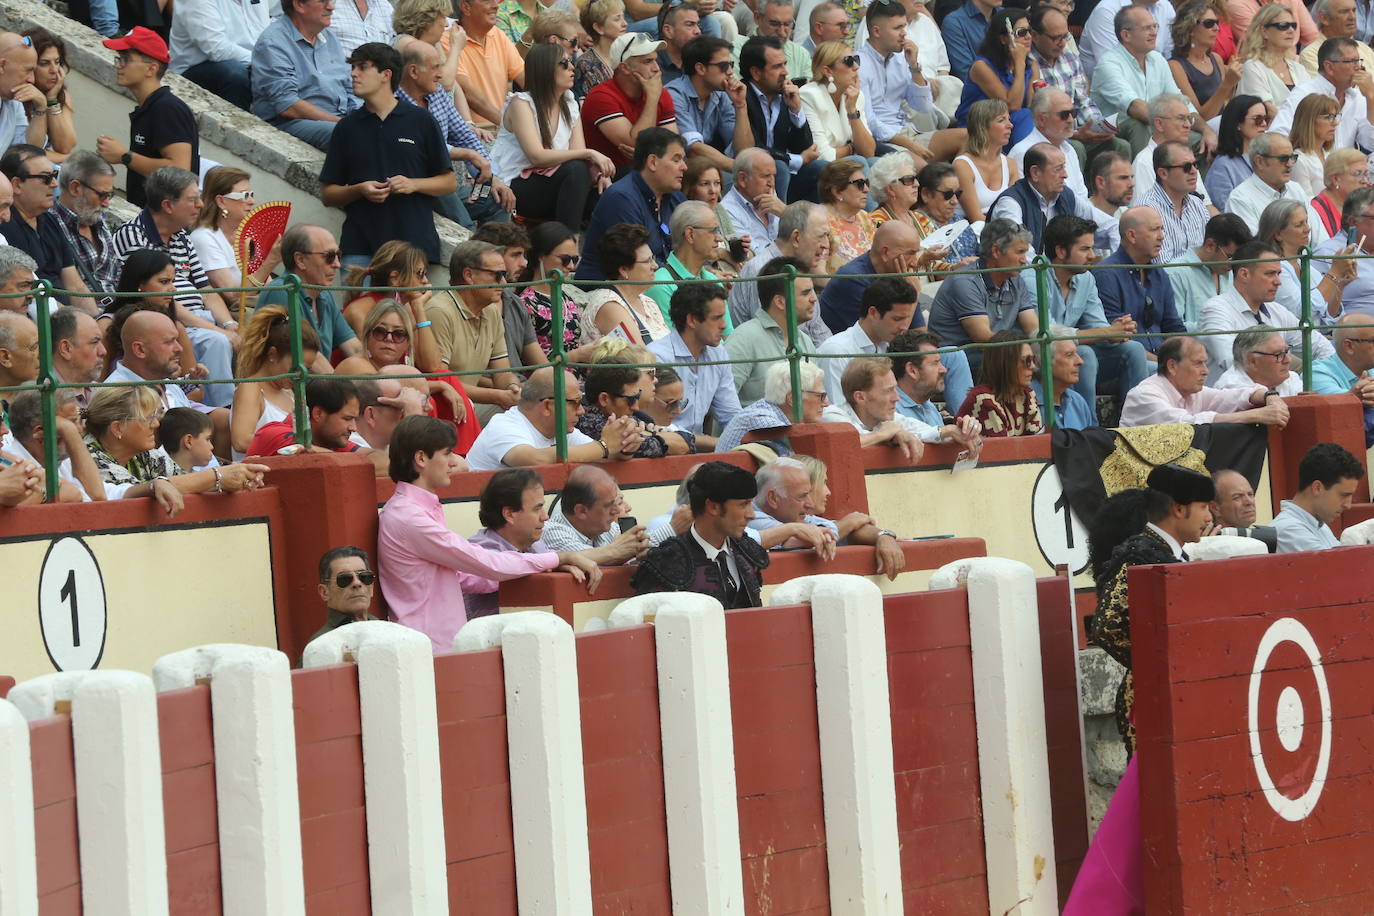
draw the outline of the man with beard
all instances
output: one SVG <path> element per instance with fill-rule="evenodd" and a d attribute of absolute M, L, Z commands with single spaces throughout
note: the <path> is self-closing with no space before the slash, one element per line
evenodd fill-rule
<path fill-rule="evenodd" d="M 890 341 L 890 352 L 900 354 L 892 357 L 892 367 L 897 383 L 898 400 L 894 410 L 894 417 L 924 441 L 934 443 L 953 441 L 975 450 L 982 449 L 981 424 L 974 418 L 969 416 L 953 419 L 947 417 L 932 403 L 935 396 L 944 392 L 947 370 L 936 351 L 940 345 L 939 336 L 923 329 L 910 329 L 899 334 Z M 908 353 L 918 354 L 914 356 L 899 355 Z"/>
<path fill-rule="evenodd" d="M 63 234 L 75 254 L 75 265 L 86 286 L 94 293 L 113 293 L 116 289 L 121 263 L 115 251 L 113 233 L 106 220 L 106 215 L 114 194 L 115 168 L 95 153 L 85 150 L 75 150 L 64 163 L 61 170 L 62 186 L 52 211 Z"/>
<path fill-rule="evenodd" d="M 1088 200 L 1093 209 L 1091 219 L 1097 226 L 1094 242 L 1095 255 L 1101 258 L 1120 246 L 1119 218 L 1131 203 L 1134 195 L 1134 174 L 1131 158 L 1113 150 L 1098 155 L 1090 163 L 1086 178 L 1091 195 Z"/>

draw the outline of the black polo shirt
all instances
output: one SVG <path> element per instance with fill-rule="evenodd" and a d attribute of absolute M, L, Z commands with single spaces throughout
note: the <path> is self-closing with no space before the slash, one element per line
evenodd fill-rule
<path fill-rule="evenodd" d="M 8 244 L 24 251 L 32 257 L 37 264 L 36 276 L 40 280 L 47 280 L 57 289 L 63 288 L 60 275 L 63 268 L 75 266 L 75 255 L 53 213 L 49 210 L 39 214 L 36 230 L 23 219 L 17 208 L 12 208 L 12 217 L 10 221 L 0 224 L 0 230 Z"/>
<path fill-rule="evenodd" d="M 199 176 L 200 165 L 197 124 L 189 107 L 166 86 L 160 86 L 140 105 L 130 112 L 131 129 L 129 146 L 132 153 L 154 158 L 165 158 L 163 151 L 169 145 L 186 142 L 191 146 L 191 171 Z M 141 208 L 147 204 L 144 189 L 145 177 L 128 168 L 127 183 L 127 199 Z"/>
<path fill-rule="evenodd" d="M 394 176 L 429 178 L 452 170 L 448 150 L 430 113 L 401 100 L 384 120 L 364 107 L 347 114 L 335 127 L 320 176 L 323 184 L 350 185 L 365 181 L 385 181 Z M 371 256 L 382 243 L 395 239 L 406 240 L 423 250 L 431 262 L 439 262 L 439 240 L 434 224 L 433 199 L 429 194 L 391 194 L 383 203 L 375 204 L 362 197 L 345 207 L 345 218 L 340 243 L 343 254 Z"/>

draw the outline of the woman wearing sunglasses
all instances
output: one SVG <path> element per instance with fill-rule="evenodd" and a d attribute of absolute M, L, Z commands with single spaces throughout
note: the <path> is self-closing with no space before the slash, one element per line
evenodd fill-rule
<path fill-rule="evenodd" d="M 956 417 L 971 416 L 981 422 L 984 437 L 1004 437 L 1037 435 L 1045 432 L 1037 397 L 1031 385 L 1038 367 L 1038 360 L 1029 342 L 1016 346 L 1013 341 L 1026 341 L 1026 332 L 1019 330 L 1004 330 L 993 335 L 989 342 L 1007 344 L 987 349 L 983 354 L 981 372 L 983 384 L 970 389 Z"/>
<path fill-rule="evenodd" d="M 931 163 L 916 173 L 913 168 L 910 155 L 903 150 L 879 158 L 871 168 L 874 195 L 882 202 L 879 208 L 870 213 L 876 226 L 892 219 L 906 220 L 914 227 L 922 240 L 955 218 L 959 191 L 959 180 L 952 165 L 943 162 Z M 976 257 L 948 259 L 947 248 L 922 250 L 920 261 L 936 260 L 930 266 L 931 272 L 948 272 L 975 261 Z M 965 235 L 975 238 L 967 229 Z"/>
<path fill-rule="evenodd" d="M 1241 93 L 1253 95 L 1272 106 L 1269 112 L 1271 117 L 1283 104 L 1295 84 L 1310 78 L 1297 56 L 1298 32 L 1299 24 L 1291 9 L 1281 3 L 1273 3 L 1261 8 L 1252 20 L 1238 51 L 1238 56 L 1244 61 L 1242 78 L 1239 87 Z"/>
<path fill-rule="evenodd" d="M 202 190 L 202 208 L 196 224 L 189 237 L 210 280 L 211 288 L 231 288 L 245 286 L 261 286 L 272 279 L 273 270 L 281 263 L 280 237 L 269 251 L 266 259 L 256 272 L 244 279 L 231 244 L 233 237 L 246 216 L 257 204 L 249 172 L 230 166 L 218 166 L 207 172 Z M 257 294 L 223 293 L 223 298 L 235 313 L 253 305 Z"/>
<path fill-rule="evenodd" d="M 529 312 L 538 342 L 545 354 L 551 354 L 554 336 L 553 311 L 549 278 L 556 269 L 569 279 L 577 269 L 580 259 L 576 237 L 568 227 L 556 221 L 537 225 L 530 233 L 530 247 L 527 252 L 527 266 L 518 281 L 529 284 L 518 295 L 519 300 Z M 572 355 L 583 339 L 581 307 L 568 293 L 568 287 L 565 283 L 563 298 L 562 344 L 570 359 L 577 362 L 586 360 Z"/>
<path fill-rule="evenodd" d="M 619 354 L 601 359 L 586 375 L 584 387 L 584 412 L 577 424 L 577 429 L 598 440 L 603 427 L 610 420 L 628 416 L 634 418 L 640 425 L 643 437 L 634 457 L 647 458 L 694 453 L 695 437 L 690 432 L 662 429 L 654 422 L 654 418 L 640 409 L 642 397 L 641 370 L 633 367 L 633 358 Z"/>
<path fill-rule="evenodd" d="M 859 58 L 844 42 L 828 41 L 817 46 L 812 58 L 813 81 L 801 87 L 800 94 L 804 112 L 811 129 L 813 141 L 821 159 L 832 162 L 852 155 L 871 160 L 876 154 L 876 143 L 866 123 L 867 107 L 859 85 Z"/>
<path fill-rule="evenodd" d="M 505 107 L 490 157 L 493 173 L 511 188 L 517 198 L 517 211 L 525 216 L 555 220 L 567 226 L 580 228 L 594 188 L 604 189 L 614 177 L 614 166 L 607 157 L 586 147 L 580 117 L 580 108 L 572 94 L 573 60 L 560 44 L 542 44 L 531 49 L 525 61 L 525 91 L 512 94 Z"/>
<path fill-rule="evenodd" d="M 993 16 L 964 86 L 962 98 L 956 113 L 957 126 L 967 126 L 969 109 L 977 102 L 988 99 L 1004 102 L 1010 112 L 1013 128 L 1009 143 L 1014 144 L 1034 129 L 1030 105 L 1033 85 L 1041 80 L 1038 64 L 1029 57 L 1031 34 L 1027 12 L 1023 9 L 998 9 Z"/>
<path fill-rule="evenodd" d="M 461 381 L 455 376 L 440 378 L 403 378 L 410 371 L 444 371 L 441 365 L 429 369 L 415 366 L 410 358 L 411 348 L 416 332 L 409 308 L 395 299 L 382 299 L 372 309 L 365 320 L 360 338 L 363 344 L 363 353 L 343 360 L 336 368 L 337 375 L 355 375 L 396 374 L 404 385 L 416 389 L 429 400 L 427 414 L 453 423 L 457 429 L 458 441 L 454 451 L 464 455 L 480 431 L 480 425 Z"/>
<path fill-rule="evenodd" d="M 1243 71 L 1241 60 L 1235 56 L 1228 65 L 1217 51 L 1217 45 L 1224 27 L 1229 35 L 1229 27 L 1218 8 L 1202 0 L 1190 0 L 1181 6 L 1171 28 L 1174 45 L 1173 56 L 1169 63 L 1172 76 L 1181 93 L 1187 97 L 1205 121 L 1220 114 L 1224 106 L 1236 93 Z"/>
<path fill-rule="evenodd" d="M 1218 135 L 1217 154 L 1204 179 L 1206 190 L 1214 205 L 1224 213 L 1232 190 L 1253 174 L 1253 167 L 1249 157 L 1249 143 L 1268 129 L 1271 117 L 1266 105 L 1255 95 L 1241 94 L 1229 101 L 1222 112 Z"/>
<path fill-rule="evenodd" d="M 832 246 L 826 270 L 832 272 L 871 249 L 876 225 L 866 211 L 869 183 L 864 175 L 862 163 L 850 158 L 828 163 L 821 173 L 818 184 L 820 197 L 827 214 Z"/>

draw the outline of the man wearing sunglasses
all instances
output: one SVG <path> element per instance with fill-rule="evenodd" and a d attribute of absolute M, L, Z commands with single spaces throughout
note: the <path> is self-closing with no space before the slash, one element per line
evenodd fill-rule
<path fill-rule="evenodd" d="M 636 140 L 642 131 L 656 126 L 678 132 L 672 97 L 664 89 L 656 53 L 664 42 L 650 40 L 636 33 L 628 32 L 612 42 L 611 55 L 614 66 L 612 77 L 595 86 L 582 103 L 581 116 L 587 146 L 609 158 L 619 169 L 630 164 Z"/>
<path fill-rule="evenodd" d="M 684 75 L 667 84 L 666 90 L 672 98 L 678 127 L 691 156 L 703 156 L 724 173 L 733 171 L 735 167 L 733 156 L 755 144 L 746 112 L 746 86 L 734 76 L 735 65 L 730 44 L 722 39 L 702 36 L 689 41 L 682 51 Z"/>
<path fill-rule="evenodd" d="M 1198 164 L 1195 154 L 1184 142 L 1165 142 L 1155 148 L 1152 155 L 1157 181 L 1138 198 L 1139 205 L 1153 207 L 1163 218 L 1164 242 L 1158 257 L 1158 263 L 1167 263 L 1204 242 L 1207 221 L 1214 208 L 1209 208 L 1195 191 L 1200 186 Z"/>
<path fill-rule="evenodd" d="M 1279 109 L 1270 131 L 1288 136 L 1298 104 L 1309 95 L 1319 93 L 1336 100 L 1341 106 L 1333 147 L 1359 147 L 1366 150 L 1374 149 L 1374 73 L 1364 68 L 1359 50 L 1360 45 L 1352 38 L 1331 38 L 1322 42 L 1317 54 L 1318 73 L 1313 79 L 1297 84 Z"/>
<path fill-rule="evenodd" d="M 340 627 L 363 620 L 378 620 L 368 612 L 373 602 L 376 574 L 370 568 L 367 553 L 354 545 L 331 549 L 320 559 L 318 592 L 326 607 L 327 615 L 325 624 L 312 635 L 310 642 Z"/>
<path fill-rule="evenodd" d="M 57 218 L 50 212 L 55 202 L 56 168 L 39 148 L 26 144 L 15 144 L 0 159 L 0 171 L 13 183 L 15 193 L 10 220 L 0 224 L 0 230 L 8 244 L 23 250 L 37 263 L 36 278 L 50 282 L 57 288 L 85 293 L 87 288 L 75 266 L 75 252 L 67 243 Z M 92 298 L 83 295 L 71 297 L 70 303 L 96 315 L 96 304 Z M 68 296 L 57 297 L 67 305 Z"/>
<path fill-rule="evenodd" d="M 1066 185 L 1079 201 L 1086 201 L 1090 195 L 1085 182 L 1077 151 L 1069 141 L 1073 134 L 1076 114 L 1068 94 L 1059 89 L 1045 88 L 1036 92 L 1032 99 L 1031 110 L 1035 127 L 1033 131 L 1011 148 L 1009 157 L 1016 162 L 1022 174 L 1027 174 L 1024 162 L 1026 153 L 1033 146 L 1043 143 L 1059 149 L 1064 156 L 1067 171 Z"/>
<path fill-rule="evenodd" d="M 320 226 L 298 224 L 289 227 L 282 237 L 281 250 L 284 271 L 298 275 L 303 284 L 328 288 L 336 282 L 342 253 L 332 233 Z M 337 348 L 347 356 L 362 355 L 363 345 L 343 316 L 332 291 L 328 289 L 312 290 L 302 289 L 300 294 L 302 311 L 319 336 L 320 350 L 310 368 L 312 373 L 333 374 L 330 355 Z M 259 296 L 258 305 L 289 305 L 283 276 L 266 284 Z"/>
<path fill-rule="evenodd" d="M 1042 78 L 1048 87 L 1063 91 L 1069 96 L 1075 119 L 1071 125 L 1073 139 L 1086 148 L 1087 159 L 1092 159 L 1097 152 L 1111 149 L 1128 156 L 1131 148 L 1127 142 L 1116 136 L 1115 128 L 1104 121 L 1102 113 L 1092 99 L 1088 77 L 1084 70 L 1079 50 L 1069 29 L 1067 14 L 1051 5 L 1043 3 L 1031 10 L 1029 22 L 1032 33 L 1031 59 L 1039 65 Z"/>
<path fill-rule="evenodd" d="M 1291 179 L 1292 170 L 1297 157 L 1289 138 L 1272 131 L 1255 138 L 1250 144 L 1249 153 L 1254 173 L 1235 187 L 1228 198 L 1226 212 L 1240 216 L 1252 233 L 1258 234 L 1260 216 L 1269 204 L 1280 199 L 1290 199 L 1305 205 L 1308 197 L 1300 185 Z"/>

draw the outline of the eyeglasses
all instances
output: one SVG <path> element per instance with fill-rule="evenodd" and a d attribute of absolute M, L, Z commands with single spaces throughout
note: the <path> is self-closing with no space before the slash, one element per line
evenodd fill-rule
<path fill-rule="evenodd" d="M 339 249 L 332 249 L 332 250 L 309 252 L 309 254 L 319 255 L 326 263 L 339 262 L 342 256 L 342 251 Z"/>
<path fill-rule="evenodd" d="M 580 262 L 580 256 L 575 254 L 561 254 L 556 256 L 564 267 L 567 268 L 575 266 Z"/>
<path fill-rule="evenodd" d="M 1127 31 L 1134 31 L 1159 32 L 1159 25 L 1156 23 L 1151 23 L 1149 24 L 1137 27 L 1128 27 L 1123 30 Z"/>
<path fill-rule="evenodd" d="M 1271 118 L 1265 114 L 1255 115 L 1249 117 L 1248 120 L 1257 125 L 1266 125 L 1271 122 Z"/>
<path fill-rule="evenodd" d="M 1268 357 L 1273 359 L 1277 362 L 1281 362 L 1287 360 L 1291 357 L 1291 348 L 1286 347 L 1280 350 L 1272 352 L 1264 351 L 1252 351 L 1253 355 Z"/>
<path fill-rule="evenodd" d="M 29 174 L 23 174 L 15 176 L 17 180 L 24 180 L 35 179 L 43 181 L 46 184 L 52 185 L 57 183 L 59 173 L 55 170 L 52 171 Z"/>
<path fill-rule="evenodd" d="M 868 179 L 862 177 L 861 177 L 850 180 L 846 185 L 851 186 L 863 191 L 867 191 L 869 187 Z"/>
<path fill-rule="evenodd" d="M 407 329 L 403 328 L 399 328 L 389 329 L 378 326 L 372 328 L 369 333 L 372 338 L 379 341 L 403 342 L 409 340 L 409 333 Z"/>
<path fill-rule="evenodd" d="M 1340 59 L 1334 59 L 1330 61 L 1330 63 L 1339 64 L 1355 65 L 1361 63 L 1361 59 L 1357 57 L 1356 58 Z"/>
<path fill-rule="evenodd" d="M 1364 337 L 1350 337 L 1352 338 L 1345 338 L 1351 342 L 1361 342 L 1374 343 L 1374 338 Z"/>
<path fill-rule="evenodd" d="M 575 47 L 577 41 L 576 37 L 567 37 L 559 35 L 552 35 L 551 37 L 560 43 L 571 49 Z"/>
<path fill-rule="evenodd" d="M 694 225 L 689 227 L 695 230 L 707 232 L 711 232 L 715 237 L 723 237 L 724 235 L 719 225 L 711 226 Z"/>
<path fill-rule="evenodd" d="M 1197 170 L 1197 165 L 1196 161 L 1189 161 L 1187 162 L 1179 163 L 1162 166 L 1169 170 L 1176 169 L 1180 169 L 1186 172 L 1193 172 Z"/>
<path fill-rule="evenodd" d="M 238 201 L 255 200 L 255 192 L 249 188 L 249 190 L 226 193 L 219 195 L 227 199 Z"/>
<path fill-rule="evenodd" d="M 828 399 L 828 393 L 824 389 L 820 390 L 804 390 L 803 395 L 811 395 L 816 397 L 823 402 Z"/>
<path fill-rule="evenodd" d="M 679 398 L 667 400 L 662 402 L 665 409 L 671 413 L 678 413 L 685 410 L 690 403 L 688 397 L 681 397 Z"/>
<path fill-rule="evenodd" d="M 778 20 L 770 18 L 766 20 L 767 24 L 774 29 L 785 29 L 792 30 L 795 26 L 795 18 L 791 20 Z"/>
<path fill-rule="evenodd" d="M 101 203 L 108 203 L 114 198 L 114 191 L 101 191 L 78 179 L 79 183 L 87 190 L 95 194 Z"/>
<path fill-rule="evenodd" d="M 896 180 L 906 187 L 914 187 L 917 181 L 917 176 L 913 174 L 902 176 Z"/>
<path fill-rule="evenodd" d="M 1042 37 L 1055 44 L 1061 44 L 1066 42 L 1070 35 L 1068 32 L 1058 35 L 1054 35 L 1044 32 L 1040 32 Z"/>
<path fill-rule="evenodd" d="M 1340 113 L 1327 113 L 1325 114 L 1318 115 L 1318 118 L 1329 123 L 1337 123 L 1340 119 Z"/>
<path fill-rule="evenodd" d="M 575 411 L 582 406 L 582 401 L 580 397 L 570 397 L 564 399 L 569 408 Z M 542 401 L 552 401 L 557 400 L 551 396 L 542 399 Z"/>
<path fill-rule="evenodd" d="M 1263 27 L 1275 29 L 1279 31 L 1292 31 L 1298 29 L 1298 24 L 1294 21 L 1288 21 L 1290 22 L 1274 23 L 1268 23 Z"/>
<path fill-rule="evenodd" d="M 1257 155 L 1266 158 L 1272 159 L 1276 161 L 1287 163 L 1291 165 L 1297 161 L 1299 157 L 1295 152 L 1291 154 L 1283 155 L 1257 154 Z"/>
<path fill-rule="evenodd" d="M 574 66 L 574 62 L 572 58 L 564 57 L 558 61 L 558 66 L 564 69 L 571 70 Z"/>
<path fill-rule="evenodd" d="M 734 68 L 734 62 L 731 60 L 724 60 L 708 64 L 707 66 L 718 69 L 723 74 L 728 74 L 733 72 Z"/>
<path fill-rule="evenodd" d="M 350 587 L 356 579 L 361 585 L 367 587 L 373 585 L 376 580 L 376 573 L 365 569 L 355 572 L 342 572 L 337 574 L 333 581 L 335 586 L 341 589 Z"/>
<path fill-rule="evenodd" d="M 630 408 L 634 408 L 638 403 L 642 396 L 639 392 L 631 395 L 616 395 L 617 399 L 624 400 Z"/>
<path fill-rule="evenodd" d="M 847 55 L 840 60 L 846 66 L 852 68 L 856 68 L 860 66 L 860 59 L 858 55 Z"/>
<path fill-rule="evenodd" d="M 1033 355 L 1020 357 L 1019 364 L 1024 367 L 1033 369 L 1039 367 L 1039 359 Z"/>
<path fill-rule="evenodd" d="M 1209 30 L 1218 28 L 1219 24 L 1219 20 L 1216 18 L 1210 18 L 1198 21 L 1198 26 L 1202 27 Z"/>

